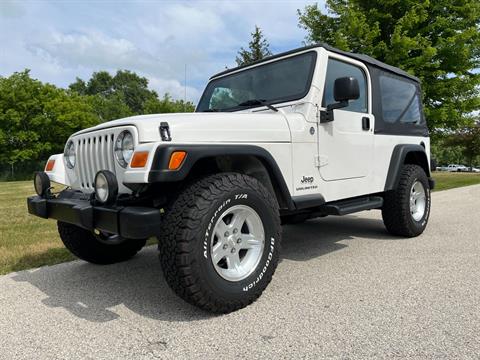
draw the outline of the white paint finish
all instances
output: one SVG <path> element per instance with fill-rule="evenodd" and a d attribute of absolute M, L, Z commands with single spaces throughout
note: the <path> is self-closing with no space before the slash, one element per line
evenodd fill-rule
<path fill-rule="evenodd" d="M 363 71 L 366 77 L 367 91 L 367 105 L 368 109 L 367 113 L 360 113 L 338 109 L 333 111 L 335 120 L 332 122 L 319 124 L 319 154 L 323 161 L 320 170 L 321 177 L 326 181 L 339 180 L 369 176 L 371 172 L 373 157 L 373 139 L 374 117 L 371 111 L 372 107 L 371 96 L 371 79 L 367 67 L 362 63 L 353 59 L 327 51 L 322 54 L 322 62 L 323 66 L 321 74 L 324 82 L 326 78 L 328 59 L 334 59 L 355 66 Z M 362 117 L 368 117 L 370 121 L 370 130 L 362 130 Z M 323 98 L 324 85 L 321 86 Z"/>
<path fill-rule="evenodd" d="M 292 143 L 292 168 L 294 169 L 293 176 L 293 192 L 291 192 L 292 196 L 298 196 L 316 194 L 320 193 L 324 182 L 321 178 L 315 165 L 315 157 L 318 151 L 316 142 L 309 143 Z"/>
<path fill-rule="evenodd" d="M 326 201 L 333 201 L 351 197 L 380 192 L 384 191 L 387 176 L 393 151 L 396 145 L 403 144 L 416 144 L 420 145 L 422 142 L 426 145 L 427 154 L 429 154 L 430 142 L 428 137 L 405 136 L 383 135 L 374 135 L 373 157 L 371 165 L 371 172 L 368 176 L 361 178 L 348 179 L 333 181 L 323 181 L 320 185 L 320 192 L 324 197 Z"/>
<path fill-rule="evenodd" d="M 53 169 L 50 171 L 45 171 L 51 181 L 54 182 L 65 185 L 69 186 L 70 184 L 67 178 L 66 177 L 66 172 L 65 170 L 66 166 L 64 162 L 64 155 L 62 154 L 57 154 L 50 156 L 47 162 L 47 163 L 51 160 L 55 161 Z"/>
<path fill-rule="evenodd" d="M 373 115 L 340 110 L 334 110 L 334 121 L 326 123 L 319 124 L 318 136 L 319 138 L 319 155 L 325 159 L 325 164 L 320 167 L 320 175 L 326 181 L 365 177 L 370 175 L 373 161 L 373 128 L 366 130 L 362 130 L 362 117 L 368 117 L 373 124 Z"/>
<path fill-rule="evenodd" d="M 276 143 L 256 144 L 252 143 L 249 145 L 254 145 L 259 146 L 263 148 L 269 152 L 275 160 L 282 174 L 286 184 L 290 193 L 293 194 L 292 180 L 295 168 L 292 165 L 292 143 Z"/>
<path fill-rule="evenodd" d="M 149 152 L 146 165 L 142 168 L 132 168 L 129 164 L 124 174 L 123 179 L 123 183 L 148 183 L 149 172 L 151 168 L 156 149 L 163 143 L 161 142 L 150 143 L 140 144 L 135 147 L 135 152 L 145 151 Z"/>
<path fill-rule="evenodd" d="M 292 144 L 290 143 L 264 143 L 260 144 L 254 143 L 228 143 L 231 145 L 254 145 L 263 148 L 270 153 L 275 160 L 283 176 L 289 190 L 292 194 L 292 160 L 291 156 L 292 152 L 291 148 Z M 148 183 L 148 176 L 151 168 L 154 155 L 158 146 L 168 145 L 164 142 L 154 142 L 156 143 L 144 144 L 140 144 L 136 147 L 136 151 L 149 151 L 149 155 L 147 163 L 145 167 L 136 169 L 129 166 L 123 174 L 122 181 L 124 183 Z"/>
<path fill-rule="evenodd" d="M 373 171 L 374 175 L 372 178 L 372 186 L 374 186 L 377 191 L 383 191 L 384 188 L 390 162 L 394 147 L 399 144 L 413 144 L 420 145 L 424 143 L 428 159 L 428 165 L 430 162 L 430 140 L 428 137 L 406 136 L 378 135 L 374 135 L 374 166 Z"/>
<path fill-rule="evenodd" d="M 91 132 L 120 126 L 133 125 L 137 128 L 140 143 L 160 141 L 159 127 L 161 122 L 168 122 L 172 138 L 172 143 L 225 142 L 287 142 L 291 140 L 285 117 L 281 113 L 265 112 L 260 113 L 244 112 L 238 113 L 188 113 L 166 114 L 136 116 L 104 123 L 92 128 L 81 131 L 74 135 L 85 134 Z"/>
<path fill-rule="evenodd" d="M 275 112 L 265 107 L 258 107 L 234 113 L 196 113 L 143 115 L 112 121 L 74 134 L 74 139 L 81 139 L 95 135 L 113 132 L 115 137 L 125 128 L 133 129 L 136 145 L 136 151 L 149 151 L 150 155 L 146 166 L 140 169 L 122 168 L 113 160 L 121 194 L 130 192 L 122 183 L 148 183 L 148 175 L 156 148 L 166 143 L 160 140 L 159 126 L 161 122 L 168 122 L 172 138 L 167 144 L 204 144 L 255 145 L 263 148 L 271 154 L 281 171 L 291 195 L 295 196 L 321 194 L 327 201 L 331 201 L 383 191 L 393 149 L 398 144 L 417 144 L 424 143 L 429 157 L 430 145 L 429 139 L 409 136 L 374 135 L 372 131 L 363 131 L 361 118 L 366 115 L 370 118 L 370 128 L 374 128 L 374 117 L 371 113 L 372 103 L 371 82 L 368 70 L 361 62 L 319 48 L 314 50 L 318 54 L 310 91 L 303 99 L 274 105 L 281 111 Z M 368 115 L 341 110 L 334 110 L 335 121 L 331 123 L 319 124 L 319 113 L 326 74 L 326 69 L 329 56 L 361 67 L 367 75 L 368 93 Z M 78 174 L 67 169 L 65 181 L 75 189 L 80 189 Z M 90 169 L 92 173 L 98 169 Z"/>

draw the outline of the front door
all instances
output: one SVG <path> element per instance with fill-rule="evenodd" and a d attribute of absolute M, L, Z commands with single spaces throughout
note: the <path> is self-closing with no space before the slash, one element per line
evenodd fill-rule
<path fill-rule="evenodd" d="M 319 157 L 320 175 L 326 181 L 366 177 L 372 169 L 373 153 L 373 138 L 374 118 L 369 107 L 369 84 L 366 67 L 361 64 L 353 63 L 335 58 L 329 57 L 322 104 L 323 109 L 330 104 L 335 103 L 333 92 L 334 83 L 337 78 L 349 76 L 355 77 L 358 81 L 360 89 L 360 98 L 350 101 L 348 107 L 334 110 L 334 121 L 319 124 Z"/>

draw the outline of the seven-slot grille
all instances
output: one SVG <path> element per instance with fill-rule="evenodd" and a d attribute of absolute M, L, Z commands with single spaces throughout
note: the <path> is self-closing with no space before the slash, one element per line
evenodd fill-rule
<path fill-rule="evenodd" d="M 79 184 L 82 189 L 89 190 L 93 190 L 94 186 L 94 180 L 96 173 L 100 170 L 109 170 L 115 174 L 114 143 L 114 134 L 110 132 L 107 133 L 85 134 L 74 140 L 75 141 L 76 157 L 76 169 L 79 180 Z"/>

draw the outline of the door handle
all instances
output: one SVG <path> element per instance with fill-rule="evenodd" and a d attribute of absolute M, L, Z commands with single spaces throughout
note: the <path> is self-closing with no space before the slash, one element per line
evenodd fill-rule
<path fill-rule="evenodd" d="M 366 131 L 370 129 L 370 121 L 369 117 L 362 117 L 362 129 Z"/>

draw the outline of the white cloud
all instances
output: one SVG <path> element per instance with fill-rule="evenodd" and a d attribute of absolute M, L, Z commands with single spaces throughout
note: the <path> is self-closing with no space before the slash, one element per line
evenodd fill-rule
<path fill-rule="evenodd" d="M 187 100 L 191 100 L 196 103 L 201 96 L 201 92 L 196 88 L 189 86 L 185 88 L 184 84 L 179 81 L 175 79 L 164 79 L 160 78 L 150 77 L 149 80 L 149 87 L 158 92 L 161 97 L 165 93 L 170 94 L 173 98 L 180 99 L 184 99 L 186 89 Z"/>
<path fill-rule="evenodd" d="M 235 56 L 240 47 L 247 45 L 255 25 L 260 26 L 275 52 L 281 51 L 300 46 L 305 34 L 298 26 L 297 8 L 302 8 L 311 1 L 245 1 L 212 1 L 114 2 L 75 2 L 67 4 L 56 2 L 2 3 L 1 11 L 8 9 L 0 24 L 0 75 L 9 75 L 24 68 L 32 68 L 32 74 L 41 80 L 64 86 L 74 81 L 76 76 L 86 79 L 95 71 L 125 69 L 134 71 L 148 78 L 151 86 L 161 95 L 166 92 L 177 98 L 183 98 L 184 88 L 184 68 L 187 63 L 188 75 L 187 95 L 189 100 L 198 101 L 202 89 L 211 74 L 235 65 Z"/>
<path fill-rule="evenodd" d="M 150 71 L 155 68 L 158 61 L 151 55 L 138 48 L 129 40 L 122 38 L 114 38 L 100 32 L 87 30 L 88 31 L 64 34 L 56 31 L 41 37 L 34 40 L 28 45 L 27 49 L 39 56 L 44 54 L 65 67 L 71 68 L 84 67 L 108 69 L 138 68 L 146 71 Z"/>

